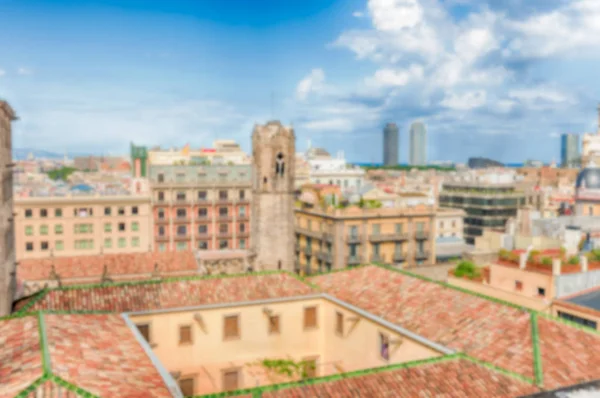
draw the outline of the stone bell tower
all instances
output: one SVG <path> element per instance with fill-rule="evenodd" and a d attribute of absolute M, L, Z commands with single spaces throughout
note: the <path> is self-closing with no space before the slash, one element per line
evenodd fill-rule
<path fill-rule="evenodd" d="M 253 167 L 251 231 L 251 248 L 255 255 L 255 263 L 257 270 L 281 270 L 294 271 L 294 241 L 295 237 L 294 206 L 295 146 L 295 135 L 292 127 L 285 127 L 278 121 L 271 121 L 264 125 L 255 125 L 252 135 Z"/>

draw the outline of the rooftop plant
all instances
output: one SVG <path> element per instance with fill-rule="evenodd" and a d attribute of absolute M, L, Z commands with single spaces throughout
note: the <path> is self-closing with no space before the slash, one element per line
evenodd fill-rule
<path fill-rule="evenodd" d="M 461 261 L 454 270 L 454 275 L 457 277 L 462 277 L 464 276 L 470 279 L 478 278 L 481 274 L 481 269 L 471 262 L 467 261 Z"/>
<path fill-rule="evenodd" d="M 568 264 L 574 265 L 578 265 L 579 263 L 579 257 L 575 256 L 569 257 Z"/>

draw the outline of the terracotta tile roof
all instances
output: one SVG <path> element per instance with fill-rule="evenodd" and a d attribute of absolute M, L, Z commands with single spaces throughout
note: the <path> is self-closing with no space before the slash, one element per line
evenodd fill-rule
<path fill-rule="evenodd" d="M 223 303 L 228 303 L 304 295 L 313 293 L 313 289 L 293 276 L 286 274 L 257 274 L 240 276 L 199 278 L 183 280 L 173 280 L 85 287 L 54 289 L 47 292 L 27 310 L 69 310 L 125 312 L 162 309 Z"/>
<path fill-rule="evenodd" d="M 170 393 L 159 373 L 129 327 L 120 315 L 57 315 L 45 314 L 0 320 L 0 397 L 13 397 L 22 391 L 33 385 L 31 396 L 56 396 L 59 392 L 65 397 L 78 396 L 77 394 L 64 394 L 79 388 L 94 395 L 105 396 L 152 397 L 171 397 Z M 44 374 L 44 381 L 35 383 Z"/>
<path fill-rule="evenodd" d="M 83 256 L 46 258 L 40 259 L 27 259 L 19 261 L 17 269 L 17 280 L 22 281 L 49 280 L 53 263 L 57 274 L 64 280 L 72 278 L 98 277 L 102 276 L 106 264 L 109 276 L 135 274 L 146 274 L 154 272 L 155 264 L 158 264 L 159 272 L 169 272 L 197 270 L 198 268 L 193 252 L 142 252 L 140 253 L 127 253 Z"/>
<path fill-rule="evenodd" d="M 429 339 L 456 350 L 503 368 L 511 370 L 530 378 L 534 377 L 533 360 L 533 351 L 530 315 L 524 311 L 480 298 L 454 289 L 375 266 L 370 266 L 316 277 L 310 280 L 339 299 L 347 302 Z"/>
<path fill-rule="evenodd" d="M 600 336 L 580 329 L 544 318 L 538 316 L 538 322 L 541 362 L 543 377 L 544 387 L 551 390 L 563 386 L 592 380 L 600 378 Z"/>
<path fill-rule="evenodd" d="M 266 388 L 260 397 L 265 398 L 302 398 L 317 397 L 324 398 L 379 397 L 410 398 L 419 397 L 474 398 L 491 397 L 497 398 L 508 397 L 515 397 L 538 392 L 538 388 L 521 380 L 487 368 L 466 359 L 454 359 L 392 370 L 377 371 L 370 373 L 326 381 L 314 380 L 303 385 L 298 383 L 290 387 L 283 386 L 279 389 Z M 239 396 L 252 396 L 248 394 Z"/>
<path fill-rule="evenodd" d="M 13 397 L 26 388 L 36 380 L 43 375 L 43 370 L 40 343 L 40 339 L 37 319 L 32 316 L 4 321 L 0 320 L 0 387 L 0 397 Z"/>

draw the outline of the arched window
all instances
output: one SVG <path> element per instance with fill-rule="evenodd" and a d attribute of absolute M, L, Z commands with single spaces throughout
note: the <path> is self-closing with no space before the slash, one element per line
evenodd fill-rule
<path fill-rule="evenodd" d="M 276 158 L 276 165 L 275 169 L 276 175 L 283 176 L 284 174 L 285 166 L 284 157 L 282 153 L 278 153 L 277 157 Z"/>

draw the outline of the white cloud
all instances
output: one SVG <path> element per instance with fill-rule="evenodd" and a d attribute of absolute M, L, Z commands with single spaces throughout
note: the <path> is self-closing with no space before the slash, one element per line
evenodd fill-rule
<path fill-rule="evenodd" d="M 483 91 L 473 91 L 460 94 L 450 93 L 442 100 L 441 105 L 451 109 L 464 111 L 465 110 L 471 110 L 485 105 L 487 94 Z"/>
<path fill-rule="evenodd" d="M 0 69 L 0 77 L 4 76 L 6 73 L 3 69 Z"/>
<path fill-rule="evenodd" d="M 364 13 L 360 11 L 356 11 L 351 15 L 356 18 L 360 18 L 364 17 Z"/>
<path fill-rule="evenodd" d="M 349 131 L 353 128 L 353 124 L 349 119 L 343 118 L 335 118 L 329 119 L 317 120 L 305 123 L 301 127 L 308 130 L 329 131 L 339 132 L 340 131 Z"/>
<path fill-rule="evenodd" d="M 30 69 L 22 67 L 21 67 L 17 69 L 17 74 L 22 75 L 29 75 L 33 74 L 33 71 Z"/>
<path fill-rule="evenodd" d="M 402 70 L 384 69 L 377 70 L 374 76 L 366 79 L 367 86 L 381 87 L 394 86 L 404 86 L 411 82 L 422 79 L 424 72 L 423 67 L 419 65 L 412 65 L 407 69 Z"/>
<path fill-rule="evenodd" d="M 368 8 L 373 20 L 373 24 L 377 30 L 395 32 L 400 31 L 406 28 L 413 28 L 420 24 L 423 20 L 423 9 L 417 0 L 370 0 L 368 4 Z"/>
<path fill-rule="evenodd" d="M 297 86 L 296 93 L 297 98 L 301 100 L 306 100 L 310 93 L 318 92 L 324 88 L 325 76 L 325 72 L 321 69 L 313 69 L 310 74 L 300 81 Z"/>

